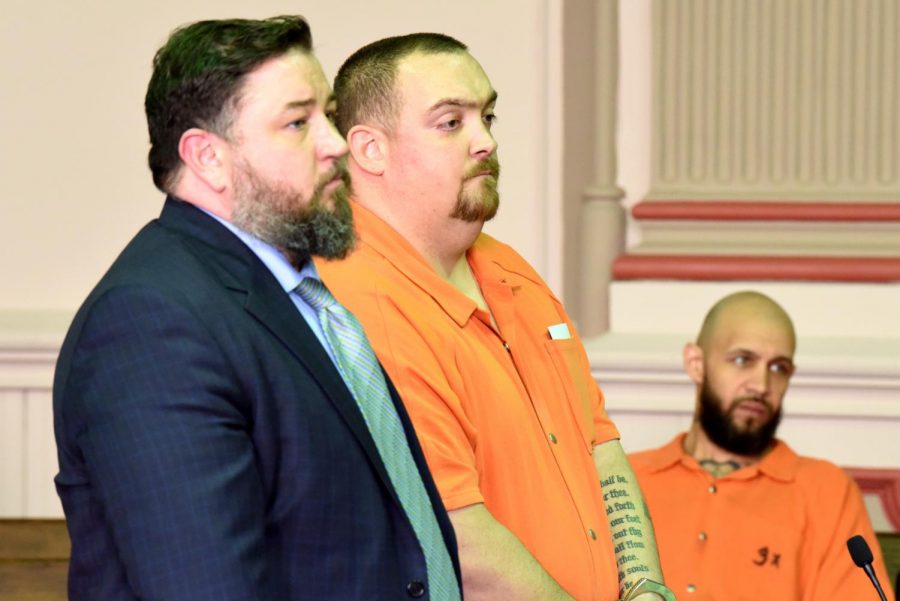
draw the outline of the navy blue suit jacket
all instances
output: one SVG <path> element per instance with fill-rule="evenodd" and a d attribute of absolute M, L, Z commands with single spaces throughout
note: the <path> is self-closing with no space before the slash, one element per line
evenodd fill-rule
<path fill-rule="evenodd" d="M 425 560 L 356 404 L 329 357 L 288 296 L 261 261 L 229 230 L 188 203 L 168 199 L 159 219 L 150 223 L 132 240 L 79 310 L 61 350 L 54 385 L 54 411 L 60 470 L 56 480 L 72 540 L 69 591 L 71 601 L 161 600 L 395 600 L 416 597 L 427 600 Z M 408 418 L 392 385 L 388 385 L 459 575 L 455 539 Z"/>

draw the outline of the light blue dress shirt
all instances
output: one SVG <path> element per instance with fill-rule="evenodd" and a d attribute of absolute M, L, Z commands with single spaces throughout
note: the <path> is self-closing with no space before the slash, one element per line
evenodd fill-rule
<path fill-rule="evenodd" d="M 310 259 L 298 271 L 276 247 L 244 231 L 233 224 L 208 211 L 201 209 L 232 232 L 248 246 L 270 271 L 293 302 L 302 316 L 314 333 L 334 364 L 337 365 L 334 355 L 325 337 L 319 322 L 316 311 L 296 293 L 296 288 L 303 279 L 308 277 L 320 280 L 314 264 Z"/>

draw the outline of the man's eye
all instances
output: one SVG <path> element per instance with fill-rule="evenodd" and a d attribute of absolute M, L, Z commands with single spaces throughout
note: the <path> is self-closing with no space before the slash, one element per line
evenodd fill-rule
<path fill-rule="evenodd" d="M 307 119 L 303 118 L 292 121 L 288 124 L 288 127 L 294 129 L 301 129 L 305 127 L 308 123 Z"/>
<path fill-rule="evenodd" d="M 790 375 L 793 371 L 790 365 L 781 362 L 777 362 L 769 365 L 769 371 L 776 374 L 783 375 Z"/>
<path fill-rule="evenodd" d="M 749 365 L 750 361 L 748 357 L 741 355 L 737 355 L 739 356 L 734 357 L 733 361 L 736 366 L 743 367 Z"/>
<path fill-rule="evenodd" d="M 335 111 L 330 111 L 326 112 L 326 114 L 327 119 L 333 124 L 337 123 L 336 122 L 337 116 L 337 112 Z"/>
<path fill-rule="evenodd" d="M 483 116 L 483 120 L 488 127 L 492 126 L 497 120 L 497 116 L 492 113 L 488 113 Z"/>
<path fill-rule="evenodd" d="M 453 130 L 458 129 L 461 124 L 461 119 L 450 119 L 440 123 L 438 128 L 445 130 Z"/>

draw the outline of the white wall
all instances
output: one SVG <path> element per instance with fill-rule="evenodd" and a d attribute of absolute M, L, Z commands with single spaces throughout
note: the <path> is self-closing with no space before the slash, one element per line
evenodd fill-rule
<path fill-rule="evenodd" d="M 204 18 L 267 16 L 300 12 L 310 21 L 318 55 L 329 78 L 353 49 L 383 36 L 429 30 L 447 33 L 468 44 L 485 68 L 499 94 L 497 134 L 503 167 L 501 186 L 504 207 L 488 231 L 519 249 L 551 282 L 558 282 L 560 257 L 547 250 L 548 228 L 558 227 L 558 199 L 547 197 L 547 145 L 554 130 L 547 118 L 549 90 L 544 79 L 557 68 L 547 62 L 559 54 L 547 44 L 557 4 L 550 0 L 457 1 L 451 5 L 435 0 L 342 0 L 338 2 L 172 0 L 115 2 L 107 0 L 4 0 L 0 22 L 0 132 L 0 237 L 3 247 L 0 263 L 4 283 L 0 310 L 33 309 L 73 311 L 126 242 L 145 222 L 157 215 L 163 198 L 153 187 L 145 160 L 148 144 L 142 104 L 153 54 L 173 28 L 186 22 Z"/>

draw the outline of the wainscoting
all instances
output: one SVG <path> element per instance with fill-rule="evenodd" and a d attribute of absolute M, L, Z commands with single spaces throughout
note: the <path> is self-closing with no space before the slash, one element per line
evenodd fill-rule
<path fill-rule="evenodd" d="M 0 312 L 0 518 L 62 518 L 62 509 L 53 485 L 53 478 L 57 470 L 56 450 L 53 433 L 52 400 L 52 380 L 55 361 L 71 315 L 66 313 Z"/>

